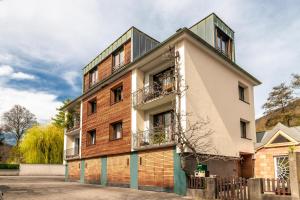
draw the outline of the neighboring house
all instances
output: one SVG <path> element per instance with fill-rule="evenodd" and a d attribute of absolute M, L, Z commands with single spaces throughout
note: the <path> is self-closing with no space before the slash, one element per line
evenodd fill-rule
<path fill-rule="evenodd" d="M 159 42 L 136 28 L 132 27 L 83 68 L 83 94 L 67 105 L 64 109 L 69 113 L 71 125 L 65 132 L 65 145 L 66 175 L 68 180 L 79 180 L 83 182 L 96 183 L 145 189 L 174 191 L 178 193 L 184 193 L 185 181 L 185 176 L 180 167 L 180 162 L 178 151 L 175 147 L 176 139 L 172 133 L 174 122 L 173 105 L 180 102 L 183 115 L 195 120 L 208 117 L 210 121 L 210 128 L 214 131 L 210 139 L 212 144 L 227 161 L 219 160 L 212 160 L 207 163 L 210 174 L 226 176 L 232 175 L 248 177 L 253 176 L 253 162 L 255 135 L 255 126 L 253 94 L 253 87 L 261 83 L 235 63 L 235 47 L 234 32 L 214 13 L 189 28 L 182 28 L 164 41 Z M 188 86 L 186 93 L 179 102 L 174 95 L 175 82 L 174 77 L 175 59 L 167 56 L 171 49 L 178 57 L 178 65 L 183 84 Z M 163 135 L 163 140 L 156 141 L 157 132 Z M 187 120 L 182 120 L 183 127 L 188 127 Z"/>
<path fill-rule="evenodd" d="M 273 129 L 265 132 L 261 132 L 257 133 L 257 142 L 255 146 L 255 177 L 266 178 L 288 178 L 289 174 L 288 155 L 289 151 L 293 151 L 300 152 L 300 127 L 288 127 L 280 123 L 278 123 Z"/>

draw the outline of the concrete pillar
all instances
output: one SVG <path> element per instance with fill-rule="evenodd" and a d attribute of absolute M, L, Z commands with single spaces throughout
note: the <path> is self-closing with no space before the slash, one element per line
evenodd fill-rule
<path fill-rule="evenodd" d="M 261 200 L 263 196 L 262 183 L 262 179 L 260 178 L 251 178 L 249 179 L 248 180 L 248 199 L 253 200 Z"/>
<path fill-rule="evenodd" d="M 291 193 L 292 199 L 300 199 L 300 162 L 300 152 L 290 152 L 289 155 L 289 161 L 290 179 Z"/>
<path fill-rule="evenodd" d="M 205 198 L 206 199 L 216 199 L 216 178 L 205 178 L 206 180 Z"/>

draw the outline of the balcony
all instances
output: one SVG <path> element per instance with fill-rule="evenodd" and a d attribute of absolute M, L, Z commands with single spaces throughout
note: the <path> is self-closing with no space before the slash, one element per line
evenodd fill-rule
<path fill-rule="evenodd" d="M 137 109 L 145 110 L 150 109 L 159 105 L 161 105 L 170 102 L 174 99 L 175 95 L 175 82 L 172 77 L 172 79 L 168 82 L 163 84 L 157 84 L 154 82 L 153 84 L 140 89 L 133 93 L 133 106 Z"/>
<path fill-rule="evenodd" d="M 80 120 L 78 119 L 74 119 L 72 122 L 72 123 L 67 124 L 66 129 L 67 127 L 67 132 L 73 132 L 79 129 L 80 127 Z"/>
<path fill-rule="evenodd" d="M 164 128 L 156 128 L 149 130 L 137 132 L 136 134 L 133 134 L 133 148 L 136 149 L 144 149 L 161 147 L 170 146 L 174 145 L 175 143 L 172 125 Z"/>
<path fill-rule="evenodd" d="M 70 148 L 65 150 L 64 153 L 64 159 L 67 160 L 79 158 L 79 147 L 74 147 L 76 148 Z"/>

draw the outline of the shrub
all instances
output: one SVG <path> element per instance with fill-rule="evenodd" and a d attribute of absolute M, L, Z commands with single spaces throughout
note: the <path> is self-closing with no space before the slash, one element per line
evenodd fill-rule
<path fill-rule="evenodd" d="M 0 164 L 0 169 L 19 169 L 19 164 Z"/>

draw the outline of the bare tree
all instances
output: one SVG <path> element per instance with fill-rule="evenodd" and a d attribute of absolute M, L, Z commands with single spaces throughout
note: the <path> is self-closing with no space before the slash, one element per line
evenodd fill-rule
<path fill-rule="evenodd" d="M 19 105 L 15 105 L 12 109 L 5 113 L 4 113 L 2 117 L 3 121 L 3 127 L 4 133 L 7 133 L 14 134 L 16 141 L 16 146 L 18 146 L 20 141 L 20 140 L 27 129 L 31 127 L 35 124 L 37 123 L 35 115 L 33 114 L 28 110 L 26 108 Z"/>

